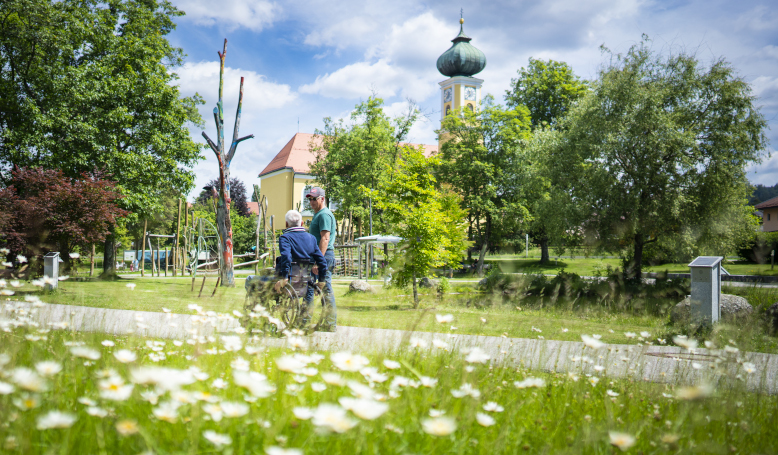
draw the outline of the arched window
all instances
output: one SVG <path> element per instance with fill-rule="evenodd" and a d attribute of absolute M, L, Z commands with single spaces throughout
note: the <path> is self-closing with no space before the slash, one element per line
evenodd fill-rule
<path fill-rule="evenodd" d="M 470 103 L 468 103 L 467 106 L 468 109 L 472 112 L 474 109 L 473 105 Z"/>
<path fill-rule="evenodd" d="M 448 105 L 446 106 L 445 115 L 449 115 L 451 109 L 450 105 Z"/>

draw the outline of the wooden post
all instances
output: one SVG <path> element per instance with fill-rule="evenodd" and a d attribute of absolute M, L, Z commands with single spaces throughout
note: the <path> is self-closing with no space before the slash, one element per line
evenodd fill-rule
<path fill-rule="evenodd" d="M 362 280 L 362 267 L 361 263 L 362 259 L 362 250 L 361 246 L 358 246 L 359 257 L 358 264 L 358 268 L 359 270 L 358 275 L 358 279 Z"/>
<path fill-rule="evenodd" d="M 161 258 L 160 251 L 159 238 L 157 238 L 156 260 L 157 268 L 157 277 L 160 277 L 160 266 Z"/>
<path fill-rule="evenodd" d="M 270 252 L 268 248 L 267 235 L 267 215 L 268 201 L 266 196 L 263 196 L 261 205 L 263 205 L 262 217 L 263 235 L 263 240 L 266 252 Z M 263 258 L 263 269 L 266 262 Z"/>
<path fill-rule="evenodd" d="M 182 201 L 179 197 L 178 211 L 177 224 L 176 239 L 174 247 L 173 270 L 173 276 L 176 277 L 176 269 L 178 265 L 178 253 L 180 237 L 180 233 L 181 215 Z"/>
<path fill-rule="evenodd" d="M 93 242 L 91 246 L 90 265 L 90 276 L 91 278 L 94 274 L 95 262 L 94 258 L 95 254 L 95 245 Z"/>
<path fill-rule="evenodd" d="M 207 275 L 204 275 L 200 290 L 198 296 L 199 299 L 201 297 L 205 282 L 206 281 Z"/>
<path fill-rule="evenodd" d="M 215 294 L 218 289 L 220 283 L 221 277 L 217 277 L 217 281 L 211 296 L 211 298 L 214 297 Z"/>
<path fill-rule="evenodd" d="M 165 277 L 167 277 L 167 273 L 170 262 L 169 259 L 170 255 L 170 251 L 166 249 L 165 272 Z"/>
<path fill-rule="evenodd" d="M 142 250 L 141 258 L 139 262 L 140 266 L 141 273 L 141 277 L 145 276 L 144 266 L 145 260 L 145 248 L 146 238 L 147 220 L 144 220 L 144 227 L 141 244 Z"/>
<path fill-rule="evenodd" d="M 181 256 L 182 260 L 182 276 L 185 272 L 188 261 L 188 249 L 189 251 L 188 238 L 189 215 L 188 202 L 184 208 L 185 217 L 184 224 L 184 242 L 182 254 Z"/>
<path fill-rule="evenodd" d="M 151 242 L 150 237 L 146 237 L 149 247 L 151 263 L 151 274 L 152 278 L 154 276 L 155 268 L 154 252 L 152 243 Z"/>
<path fill-rule="evenodd" d="M 257 217 L 257 225 L 255 231 L 255 260 L 258 261 L 260 253 L 259 248 L 259 239 L 260 219 L 262 215 L 263 208 L 261 202 L 259 186 L 255 184 L 253 185 L 254 193 L 254 197 L 257 201 L 258 210 Z M 255 274 L 258 274 L 259 266 L 259 261 L 255 265 Z"/>
<path fill-rule="evenodd" d="M 272 242 L 270 246 L 272 253 L 272 262 L 271 266 L 275 266 L 276 260 L 276 253 L 275 249 L 276 241 L 275 236 L 274 219 L 274 215 L 271 215 L 270 218 L 271 242 Z"/>

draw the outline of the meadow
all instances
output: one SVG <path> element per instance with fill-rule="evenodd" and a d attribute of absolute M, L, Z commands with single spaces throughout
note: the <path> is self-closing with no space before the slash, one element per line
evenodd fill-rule
<path fill-rule="evenodd" d="M 553 290 L 542 296 L 526 296 L 521 293 L 505 295 L 500 292 L 491 293 L 476 289 L 476 283 L 451 280 L 450 292 L 440 295 L 433 289 L 421 289 L 421 303 L 418 309 L 413 308 L 410 290 L 382 286 L 380 281 L 372 281 L 375 293 L 348 293 L 348 280 L 339 280 L 334 283 L 340 325 L 431 332 L 442 331 L 465 334 L 579 341 L 580 333 L 600 333 L 606 343 L 634 344 L 642 342 L 630 334 L 650 332 L 654 341 L 662 339 L 671 344 L 674 335 L 683 334 L 685 329 L 669 323 L 669 310 L 680 298 L 657 298 L 628 294 L 604 295 L 600 297 L 577 298 L 554 294 Z M 46 302 L 94 307 L 162 312 L 165 308 L 175 313 L 186 313 L 190 304 L 200 305 L 204 310 L 228 313 L 242 310 L 245 298 L 244 279 L 238 277 L 234 288 L 219 288 L 211 298 L 216 278 L 208 278 L 202 296 L 198 298 L 201 281 L 197 280 L 193 291 L 190 278 L 153 278 L 124 278 L 117 281 L 61 281 L 57 291 L 45 297 Z M 744 350 L 778 354 L 778 338 L 772 335 L 761 316 L 766 307 L 778 300 L 778 289 L 752 286 L 726 288 L 722 291 L 745 296 L 756 309 L 754 317 L 747 320 L 717 324 L 713 331 L 695 335 L 723 346 L 731 340 Z M 434 314 L 441 311 L 453 314 L 458 322 L 442 327 L 435 321 Z M 19 299 L 29 292 L 37 295 L 39 288 L 27 284 L 15 290 Z"/>
<path fill-rule="evenodd" d="M 735 376 L 685 387 L 628 380 L 610 380 L 599 367 L 565 374 L 547 374 L 495 363 L 477 347 L 466 353 L 449 352 L 444 345 L 424 346 L 414 342 L 399 352 L 348 353 L 307 351 L 305 339 L 290 332 L 282 347 L 269 347 L 265 339 L 238 333 L 203 336 L 196 334 L 185 340 L 159 340 L 53 330 L 31 324 L 27 314 L 16 314 L 14 319 L 3 322 L 0 334 L 0 441 L 4 453 L 25 454 L 51 453 L 138 454 L 244 453 L 278 455 L 341 453 L 448 453 L 452 454 L 501 453 L 776 453 L 778 441 L 774 436 L 778 398 L 744 391 L 741 379 L 753 366 L 739 365 Z M 599 365 L 597 351 L 586 347 L 580 354 Z M 722 357 L 723 362 L 737 362 L 736 356 Z"/>

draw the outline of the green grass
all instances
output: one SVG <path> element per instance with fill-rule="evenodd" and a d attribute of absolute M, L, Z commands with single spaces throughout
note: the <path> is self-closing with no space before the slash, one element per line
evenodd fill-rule
<path fill-rule="evenodd" d="M 641 341 L 636 338 L 626 338 L 625 333 L 649 332 L 654 343 L 660 338 L 670 342 L 672 335 L 683 332 L 683 328 L 670 325 L 667 314 L 656 315 L 641 309 L 636 303 L 638 299 L 597 301 L 514 296 L 504 298 L 480 293 L 471 285 L 452 283 L 457 294 L 439 298 L 429 290 L 421 289 L 422 301 L 419 309 L 413 309 L 410 290 L 385 289 L 375 284 L 376 294 L 348 293 L 348 281 L 336 281 L 334 286 L 338 311 L 338 325 L 465 334 L 580 341 L 580 334 L 600 334 L 607 343 L 635 344 Z M 191 313 L 188 304 L 197 303 L 206 311 L 230 313 L 234 310 L 243 311 L 245 293 L 242 279 L 237 279 L 235 288 L 219 288 L 214 297 L 210 297 L 215 283 L 215 278 L 208 278 L 202 297 L 198 298 L 200 279 L 192 292 L 190 279 L 145 278 L 120 280 L 116 282 L 60 282 L 58 291 L 43 298 L 45 302 L 96 307 L 160 312 L 164 307 L 178 313 Z M 719 323 L 713 332 L 704 336 L 722 346 L 734 340 L 742 350 L 778 353 L 778 339 L 767 334 L 760 321 L 748 321 L 737 325 Z M 778 298 L 778 290 L 755 288 L 733 288 L 757 306 Z M 436 323 L 435 314 L 454 314 L 456 323 L 444 325 Z M 136 283 L 135 290 L 129 290 L 126 283 Z M 30 285 L 22 290 L 33 289 Z M 676 302 L 668 301 L 668 306 Z"/>
<path fill-rule="evenodd" d="M 609 266 L 614 269 L 620 269 L 622 265 L 621 259 L 613 258 L 576 257 L 572 258 L 563 256 L 559 257 L 552 255 L 549 263 L 541 265 L 538 254 L 527 258 L 522 255 L 514 255 L 503 254 L 499 255 L 488 255 L 485 261 L 499 267 L 505 273 L 520 273 L 557 275 L 562 270 L 568 273 L 573 273 L 583 276 L 603 276 Z M 739 261 L 728 261 L 723 265 L 730 274 L 737 275 L 778 276 L 778 268 L 774 268 L 769 264 L 756 264 Z M 644 265 L 643 272 L 689 273 L 688 263 L 670 263 L 658 265 Z"/>
<path fill-rule="evenodd" d="M 14 391 L 0 395 L 2 454 L 180 454 L 231 453 L 264 454 L 272 445 L 299 449 L 306 454 L 358 453 L 405 454 L 581 453 L 586 454 L 619 453 L 611 444 L 609 432 L 622 432 L 636 439 L 627 453 L 777 453 L 778 397 L 746 392 L 739 380 L 725 376 L 716 384 L 712 395 L 695 401 L 686 401 L 679 386 L 603 378 L 593 387 L 584 374 L 578 373 L 578 380 L 562 374 L 547 374 L 489 364 L 466 365 L 459 353 L 408 350 L 387 356 L 402 363 L 399 369 L 389 370 L 383 364 L 386 353 L 367 354 L 366 361 L 387 377 L 384 382 L 374 382 L 372 391 L 389 406 L 385 413 L 370 421 L 344 411 L 347 426 L 354 426 L 340 434 L 326 431 L 314 421 L 297 418 L 292 410 L 297 407 L 315 408 L 354 395 L 349 386 L 324 385 L 322 373 L 334 372 L 365 387 L 369 381 L 360 373 L 340 371 L 328 354 L 304 376 L 280 371 L 275 361 L 288 350 L 263 347 L 261 339 L 247 342 L 264 350 L 227 352 L 220 342 L 175 346 L 169 339 L 156 346 L 148 339 L 40 330 L 23 326 L 0 334 L 0 352 L 7 356 L 0 381 L 16 386 Z M 181 374 L 184 369 L 195 367 L 209 376 L 170 393 L 151 385 L 135 384 L 128 399 L 115 401 L 101 396 L 101 380 L 111 377 L 114 384 L 130 384 L 134 369 L 157 366 L 171 368 L 164 380 Z M 45 380 L 49 390 L 27 391 L 31 382 L 18 378 L 18 368 L 32 368 L 45 359 L 62 365 L 62 371 Z M 249 368 L 268 377 L 262 383 L 276 390 L 263 397 L 253 398 L 233 380 L 237 368 Z M 457 426 L 449 436 L 433 436 L 423 430 L 432 409 L 444 412 Z M 214 420 L 205 399 L 218 403 L 231 402 L 245 405 L 242 415 Z M 65 428 L 39 429 L 40 419 L 51 411 L 65 411 L 77 420 Z M 418 380 L 423 376 L 438 380 L 434 387 L 392 389 L 390 385 L 397 376 Z M 67 344 L 82 343 L 102 354 L 96 361 L 74 356 Z M 480 398 L 455 398 L 451 393 L 467 382 L 480 391 Z M 169 422 L 154 416 L 169 401 L 179 404 Z M 208 431 L 227 436 L 231 442 L 219 449 L 205 438 Z M 122 348 L 137 354 L 137 361 L 120 364 L 112 355 Z M 544 380 L 538 387 L 518 388 L 513 383 L 532 377 Z M 475 420 L 478 412 L 492 416 L 496 424 L 484 427 Z M 504 408 L 503 412 L 485 412 L 483 405 L 493 401 Z M 92 416 L 82 398 L 95 401 Z M 135 431 L 122 435 L 117 430 L 117 424 Z M 112 341 L 116 347 L 100 346 L 103 340 Z M 224 381 L 224 388 L 215 388 L 214 380 Z M 366 402 L 371 409 L 381 406 L 375 401 Z M 25 411 L 25 402 L 38 405 Z M 315 393 L 313 384 L 326 387 Z"/>

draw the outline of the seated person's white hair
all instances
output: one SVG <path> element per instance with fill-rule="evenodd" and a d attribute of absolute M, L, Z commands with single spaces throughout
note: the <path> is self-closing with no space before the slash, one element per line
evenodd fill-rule
<path fill-rule="evenodd" d="M 290 227 L 294 227 L 302 225 L 302 216 L 297 210 L 291 210 L 286 213 L 285 218 L 286 224 Z"/>

